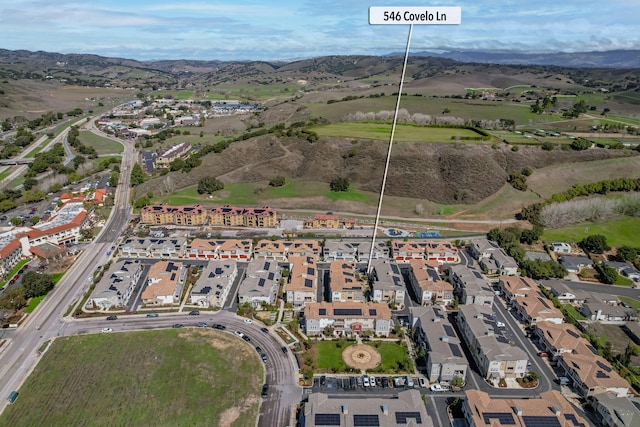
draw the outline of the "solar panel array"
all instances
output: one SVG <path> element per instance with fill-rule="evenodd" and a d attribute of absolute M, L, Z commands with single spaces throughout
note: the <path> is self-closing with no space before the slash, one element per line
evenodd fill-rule
<path fill-rule="evenodd" d="M 416 424 L 422 424 L 422 421 L 420 412 L 395 412 L 396 423 L 399 424 L 406 424 L 408 423 L 408 419 L 414 419 Z"/>
<path fill-rule="evenodd" d="M 581 423 L 579 422 L 574 414 L 564 414 L 565 419 L 572 422 L 574 426 L 579 427 L 586 427 L 584 423 Z"/>
<path fill-rule="evenodd" d="M 484 423 L 491 426 L 491 420 L 496 419 L 502 425 L 516 425 L 516 423 L 512 413 L 506 412 L 484 412 L 483 415 Z"/>
<path fill-rule="evenodd" d="M 340 426 L 341 424 L 340 414 L 336 414 L 316 413 L 314 421 L 316 426 Z"/>
<path fill-rule="evenodd" d="M 354 427 L 380 427 L 380 422 L 377 414 L 370 415 L 370 414 L 361 415 L 363 414 L 353 414 L 353 423 Z"/>
<path fill-rule="evenodd" d="M 561 423 L 556 416 L 523 416 L 522 420 L 525 426 L 526 427 L 562 427 Z"/>
<path fill-rule="evenodd" d="M 362 314 L 362 310 L 358 308 L 353 309 L 349 308 L 335 308 L 334 311 L 334 315 L 339 316 L 361 316 Z"/>
<path fill-rule="evenodd" d="M 442 326 L 447 336 L 451 337 L 455 337 L 456 335 L 451 325 L 448 325 L 444 324 Z"/>

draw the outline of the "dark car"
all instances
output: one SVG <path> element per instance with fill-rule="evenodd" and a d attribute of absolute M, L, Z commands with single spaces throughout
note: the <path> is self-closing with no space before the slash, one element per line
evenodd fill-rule
<path fill-rule="evenodd" d="M 183 326 L 183 324 L 177 323 L 175 324 L 173 324 L 172 327 L 175 328 L 182 328 Z"/>
<path fill-rule="evenodd" d="M 349 378 L 350 388 L 353 389 L 357 388 L 356 387 L 356 378 L 352 376 L 350 377 Z"/>
<path fill-rule="evenodd" d="M 383 388 L 387 388 L 389 386 L 389 382 L 387 377 L 382 377 L 382 386 Z"/>
<path fill-rule="evenodd" d="M 261 353 L 260 355 L 262 359 L 262 360 L 265 364 L 267 361 L 267 355 L 265 353 Z"/>
<path fill-rule="evenodd" d="M 537 355 L 542 358 L 548 358 L 549 356 L 550 355 L 546 352 L 543 351 L 539 352 L 538 351 Z"/>
<path fill-rule="evenodd" d="M 223 325 L 221 324 L 214 324 L 213 323 L 212 328 L 220 330 L 224 330 L 227 328 Z"/>
<path fill-rule="evenodd" d="M 107 317 L 106 320 L 112 321 L 113 320 L 117 320 L 117 316 L 115 315 L 111 315 Z"/>
<path fill-rule="evenodd" d="M 269 388 L 268 384 L 264 384 L 262 388 L 261 395 L 262 398 L 267 398 L 268 394 L 268 390 Z"/>
<path fill-rule="evenodd" d="M 191 316 L 198 315 L 200 314 L 200 312 L 196 310 L 194 311 L 189 312 L 190 317 Z"/>
<path fill-rule="evenodd" d="M 244 340 L 247 342 L 250 342 L 251 341 L 249 337 L 247 335 L 243 335 L 242 338 Z"/>
<path fill-rule="evenodd" d="M 268 333 L 269 331 L 266 327 L 262 327 L 260 330 L 265 333 Z"/>
<path fill-rule="evenodd" d="M 286 346 L 282 346 L 281 349 L 283 353 L 287 353 L 288 352 L 288 348 Z"/>
<path fill-rule="evenodd" d="M 263 352 L 264 351 L 260 348 L 262 347 L 256 346 L 255 348 L 257 352 L 257 353 L 262 354 Z"/>
<path fill-rule="evenodd" d="M 145 316 L 148 318 L 155 318 L 159 317 L 159 314 L 157 313 L 149 313 Z"/>
<path fill-rule="evenodd" d="M 197 325 L 197 327 L 201 328 L 205 328 L 209 326 L 208 325 L 206 322 L 199 322 Z"/>
<path fill-rule="evenodd" d="M 326 385 L 326 375 L 325 377 L 324 375 L 320 377 L 320 385 L 322 386 Z"/>

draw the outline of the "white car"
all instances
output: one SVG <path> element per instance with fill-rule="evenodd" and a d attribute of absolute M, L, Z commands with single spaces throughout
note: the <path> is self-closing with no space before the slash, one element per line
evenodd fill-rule
<path fill-rule="evenodd" d="M 506 327 L 505 323 L 501 322 L 502 321 L 497 321 L 496 324 L 497 327 L 500 328 L 504 328 Z"/>
<path fill-rule="evenodd" d="M 371 387 L 376 387 L 376 380 L 374 376 L 370 376 L 369 379 L 370 388 Z"/>
<path fill-rule="evenodd" d="M 244 318 L 244 323 L 251 324 L 252 324 L 252 320 L 248 318 L 246 318 L 245 320 Z"/>
<path fill-rule="evenodd" d="M 364 376 L 363 381 L 364 387 L 369 387 L 370 385 L 369 378 L 368 376 Z"/>
<path fill-rule="evenodd" d="M 447 391 L 441 385 L 436 383 L 437 384 L 433 384 L 430 386 L 430 390 L 434 392 L 442 392 Z"/>
<path fill-rule="evenodd" d="M 427 383 L 425 378 L 423 377 L 419 377 L 418 379 L 420 387 L 425 388 L 427 387 Z"/>
<path fill-rule="evenodd" d="M 244 335 L 241 331 L 237 330 L 233 333 L 239 337 L 242 337 L 240 338 L 244 337 Z"/>
<path fill-rule="evenodd" d="M 103 333 L 107 333 L 112 332 L 112 328 L 103 328 L 102 331 Z"/>

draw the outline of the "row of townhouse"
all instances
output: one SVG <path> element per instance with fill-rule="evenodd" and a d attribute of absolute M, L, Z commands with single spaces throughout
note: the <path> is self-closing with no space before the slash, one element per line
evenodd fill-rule
<path fill-rule="evenodd" d="M 425 259 L 429 261 L 434 261 L 440 264 L 455 264 L 460 262 L 458 248 L 449 242 L 445 241 L 404 241 L 394 240 L 392 244 L 393 258 L 399 262 L 409 262 L 414 259 L 420 260 Z"/>
<path fill-rule="evenodd" d="M 542 348 L 550 354 L 552 360 L 557 361 L 559 367 L 570 380 L 575 390 L 584 398 L 591 398 L 596 395 L 607 392 L 619 397 L 626 397 L 629 392 L 629 384 L 612 367 L 608 361 L 598 354 L 597 350 L 585 339 L 577 328 L 572 325 L 564 323 L 560 324 L 549 322 L 541 322 L 535 325 L 534 334 L 538 339 Z"/>
<path fill-rule="evenodd" d="M 318 214 L 320 215 L 315 215 L 313 219 L 309 219 L 304 221 L 303 226 L 305 228 L 311 228 L 316 229 L 320 228 L 329 229 L 353 229 L 355 226 L 355 219 L 341 219 L 338 215 L 328 214 Z"/>
<path fill-rule="evenodd" d="M 142 274 L 143 268 L 138 260 L 120 260 L 113 264 L 102 278 L 97 284 L 86 304 L 86 309 L 91 310 L 107 310 L 125 307 L 129 302 L 131 296 Z"/>
<path fill-rule="evenodd" d="M 491 397 L 488 393 L 477 390 L 466 390 L 462 405 L 462 409 L 467 425 L 471 427 L 499 427 L 504 426 L 527 427 L 561 426 L 566 427 L 586 427 L 591 424 L 577 412 L 573 406 L 559 391 L 553 390 L 542 392 L 538 398 L 507 398 Z"/>
<path fill-rule="evenodd" d="M 495 292 L 488 281 L 482 273 L 474 267 L 463 264 L 449 266 L 449 278 L 454 287 L 454 291 L 460 297 L 460 303 L 465 304 L 485 305 L 491 307 L 495 297 Z"/>
<path fill-rule="evenodd" d="M 371 260 L 382 259 L 389 259 L 390 255 L 390 248 L 384 242 L 376 241 L 373 251 L 371 251 L 371 241 L 353 241 L 331 240 L 326 240 L 323 249 L 323 256 L 325 261 L 341 261 L 368 262 L 370 257 Z"/>
<path fill-rule="evenodd" d="M 190 152 L 192 148 L 190 143 L 186 142 L 181 143 L 177 144 L 158 150 L 155 155 L 154 163 L 154 167 L 157 169 L 170 167 L 170 163 L 177 159 L 186 157 Z"/>
<path fill-rule="evenodd" d="M 391 311 L 387 304 L 370 302 L 317 302 L 304 305 L 304 328 L 306 336 L 315 336 L 327 333 L 332 330 L 334 336 L 348 336 L 370 332 L 376 335 L 387 337 L 391 331 L 392 322 Z"/>
<path fill-rule="evenodd" d="M 276 211 L 268 207 L 250 208 L 235 207 L 228 205 L 214 208 L 208 211 L 201 205 L 174 206 L 158 203 L 141 209 L 141 223 L 155 225 L 169 225 L 198 226 L 208 224 L 214 226 L 238 227 L 236 226 L 267 228 L 274 228 L 277 224 L 277 218 Z"/>
<path fill-rule="evenodd" d="M 594 321 L 606 321 L 613 322 L 634 321 L 638 319 L 638 315 L 635 310 L 627 308 L 617 296 L 610 294 L 583 291 L 573 287 L 571 281 L 557 280 L 542 280 L 541 283 L 561 304 L 571 304 L 583 315 L 589 320 Z"/>
<path fill-rule="evenodd" d="M 89 221 L 89 216 L 82 202 L 77 202 L 68 202 L 63 206 L 47 221 L 42 221 L 33 227 L 16 227 L 0 235 L 0 276 L 5 277 L 21 259 L 34 257 L 47 258 L 66 252 L 65 246 L 77 243 L 83 229 Z"/>
<path fill-rule="evenodd" d="M 512 307 L 518 316 L 526 326 L 534 326 L 540 322 L 549 322 L 560 324 L 564 322 L 564 315 L 539 289 L 538 284 L 530 278 L 518 276 L 499 276 L 498 286 L 508 305 Z"/>
<path fill-rule="evenodd" d="M 497 243 L 486 239 L 479 239 L 472 242 L 469 250 L 471 254 L 478 262 L 480 266 L 487 274 L 506 275 L 516 275 L 518 271 L 518 266 L 516 260 L 507 255 L 503 249 L 499 247 Z"/>
<path fill-rule="evenodd" d="M 427 356 L 427 364 L 426 375 L 430 382 L 449 383 L 456 377 L 465 380 L 469 368 L 467 360 L 462 351 L 460 341 L 443 308 L 438 306 L 426 306 L 424 307 L 411 307 L 411 315 L 412 335 L 417 348 L 424 348 Z"/>
<path fill-rule="evenodd" d="M 419 303 L 423 306 L 432 304 L 439 305 L 449 305 L 453 303 L 454 299 L 454 288 L 452 284 L 442 279 L 439 271 L 437 262 L 415 259 L 410 261 L 410 268 L 408 276 L 409 284 L 417 298 Z"/>
<path fill-rule="evenodd" d="M 460 306 L 457 317 L 457 325 L 481 374 L 485 379 L 494 381 L 506 378 L 524 377 L 528 371 L 529 356 L 520 348 L 512 346 L 506 338 L 498 330 L 491 306 L 470 304 Z"/>

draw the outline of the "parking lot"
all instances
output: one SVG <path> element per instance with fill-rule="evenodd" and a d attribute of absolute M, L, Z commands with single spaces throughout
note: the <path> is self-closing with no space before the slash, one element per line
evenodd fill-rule
<path fill-rule="evenodd" d="M 408 389 L 416 389 L 424 393 L 436 393 L 439 391 L 451 391 L 446 387 L 432 391 L 425 377 L 419 376 L 403 376 L 399 375 L 391 376 L 373 376 L 371 375 L 331 376 L 322 375 L 314 377 L 313 386 L 309 389 L 313 392 L 333 393 L 338 392 L 355 392 L 362 391 L 374 393 L 389 394 Z"/>

